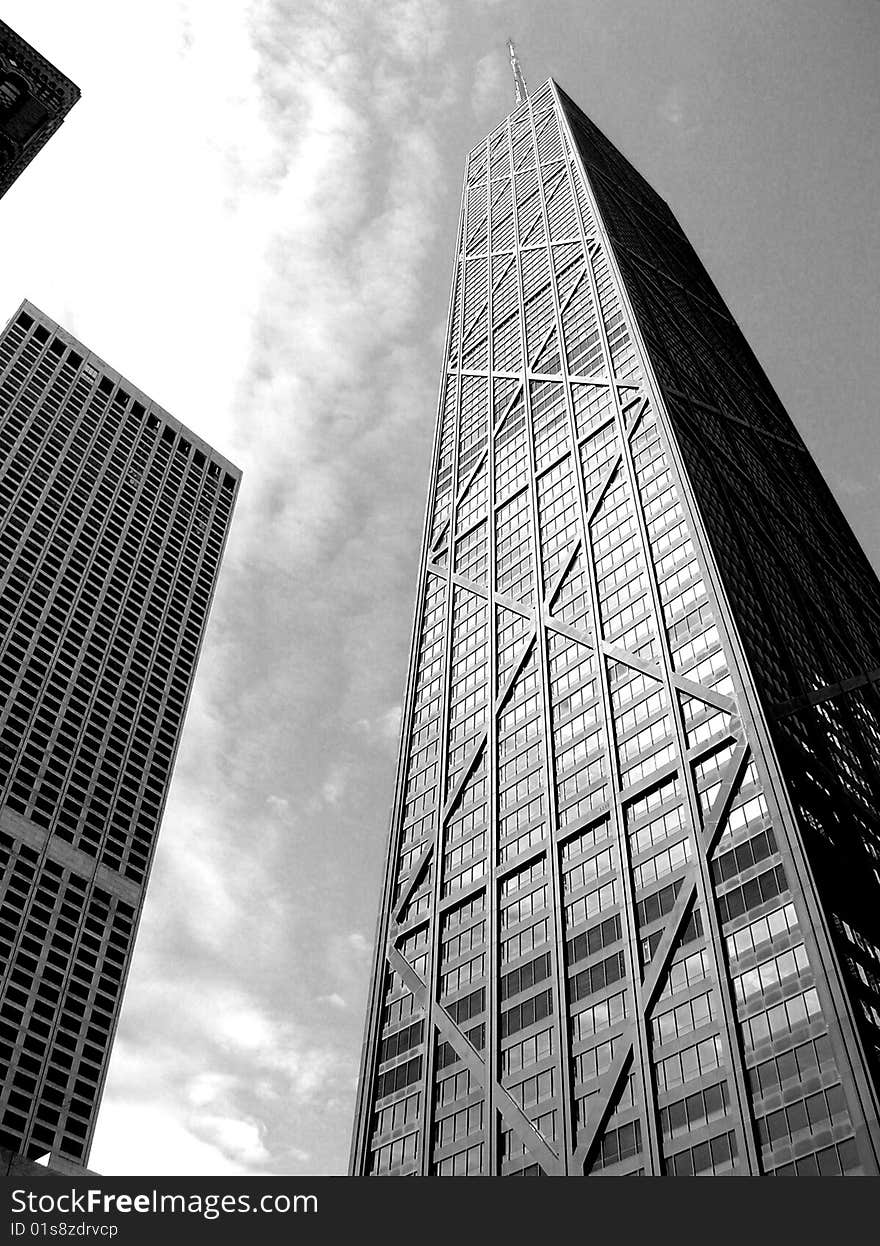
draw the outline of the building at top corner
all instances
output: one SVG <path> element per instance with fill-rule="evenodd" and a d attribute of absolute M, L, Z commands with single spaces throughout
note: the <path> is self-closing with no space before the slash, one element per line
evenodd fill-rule
<path fill-rule="evenodd" d="M 27 301 L 0 334 L 0 1153 L 8 1172 L 27 1172 L 27 1162 L 49 1157 L 48 1172 L 85 1170 L 166 795 L 240 479 L 239 470 Z"/>
<path fill-rule="evenodd" d="M 80 96 L 80 89 L 0 19 L 0 198 L 4 194 L 59 126 Z"/>
<path fill-rule="evenodd" d="M 880 1050 L 880 585 L 809 453 L 669 208 L 551 79 L 473 150 L 467 160 L 395 798 L 352 1149 L 352 1173 L 381 1175 L 877 1174 Z"/>

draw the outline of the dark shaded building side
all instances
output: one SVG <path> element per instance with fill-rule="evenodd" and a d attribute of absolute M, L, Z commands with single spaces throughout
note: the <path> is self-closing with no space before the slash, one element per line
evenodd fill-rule
<path fill-rule="evenodd" d="M 61 124 L 67 114 L 80 97 L 80 89 L 6 24 L 0 20 L 0 198 L 4 194 Z"/>
<path fill-rule="evenodd" d="M 827 927 L 874 1084 L 880 1081 L 880 582 L 807 448 L 703 266 L 668 207 L 570 99 L 560 92 L 658 385 L 754 681 L 753 687 L 771 734 L 795 818 L 794 835 L 808 865 L 818 904 L 816 916 Z M 845 410 L 828 415 L 845 426 Z"/>

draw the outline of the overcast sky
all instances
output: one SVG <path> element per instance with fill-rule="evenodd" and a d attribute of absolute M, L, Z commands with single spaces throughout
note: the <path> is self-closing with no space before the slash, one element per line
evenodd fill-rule
<path fill-rule="evenodd" d="M 336 1173 L 345 1171 L 394 767 L 464 154 L 514 106 L 504 40 L 513 35 L 532 88 L 552 74 L 667 199 L 732 309 L 876 566 L 880 558 L 880 452 L 877 418 L 880 229 L 877 139 L 880 6 L 872 0 L 497 0 L 4 0 L 2 18 L 81 86 L 83 100 L 0 204 L 0 323 L 27 297 L 245 470 L 245 476 L 164 823 L 90 1164 L 102 1174 Z"/>

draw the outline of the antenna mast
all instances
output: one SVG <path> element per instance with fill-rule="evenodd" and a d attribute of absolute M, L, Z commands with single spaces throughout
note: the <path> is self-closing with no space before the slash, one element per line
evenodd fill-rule
<path fill-rule="evenodd" d="M 510 63 L 513 74 L 516 94 L 516 104 L 520 106 L 528 97 L 528 91 L 524 76 L 519 62 L 513 41 L 508 39 L 508 47 L 510 55 Z"/>

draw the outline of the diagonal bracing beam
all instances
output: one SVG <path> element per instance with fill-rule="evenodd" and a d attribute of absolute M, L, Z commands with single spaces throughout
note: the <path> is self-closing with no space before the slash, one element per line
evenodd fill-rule
<path fill-rule="evenodd" d="M 434 848 L 433 842 L 429 842 L 415 863 L 400 898 L 395 906 L 394 921 L 399 925 L 420 878 L 432 857 Z M 503 688 L 496 698 L 492 713 L 497 715 L 503 707 L 509 696 L 536 639 L 537 629 L 533 626 L 524 639 L 521 650 L 508 675 Z M 442 811 L 441 823 L 447 819 L 486 742 L 488 732 L 485 728 L 477 740 L 469 759 Z"/>
<path fill-rule="evenodd" d="M 801 697 L 775 706 L 772 711 L 774 718 L 783 718 L 801 711 L 818 705 L 855 689 L 873 684 L 880 683 L 880 667 L 846 678 L 833 684 L 823 686 Z"/>
<path fill-rule="evenodd" d="M 590 506 L 587 516 L 587 527 L 591 524 L 613 479 L 621 464 L 622 460 L 622 454 L 618 454 L 613 461 L 607 473 L 602 481 L 597 494 Z"/>
<path fill-rule="evenodd" d="M 545 606 L 548 611 L 552 611 L 553 603 L 561 588 L 582 546 L 581 538 L 577 538 L 566 556 L 549 588 L 545 596 Z"/>
<path fill-rule="evenodd" d="M 509 1093 L 497 1082 L 492 1082 L 494 1101 L 505 1125 L 515 1133 L 523 1146 L 548 1175 L 563 1175 L 563 1166 L 558 1155 L 553 1151 Z M 440 1037 L 451 1045 L 470 1071 L 472 1080 L 480 1088 L 485 1090 L 488 1079 L 484 1060 L 441 1004 L 435 999 L 432 1019 Z M 428 994 L 426 985 L 396 947 L 391 946 L 387 954 L 387 960 L 392 969 L 400 976 L 418 1004 L 426 1009 Z"/>
<path fill-rule="evenodd" d="M 665 926 L 664 933 L 651 961 L 644 981 L 642 994 L 644 1014 L 649 1011 L 667 972 L 678 935 L 697 894 L 698 865 L 695 861 L 683 879 L 676 901 Z M 595 1113 L 591 1115 L 579 1138 L 574 1158 L 576 1168 L 581 1171 L 605 1122 L 624 1074 L 634 1054 L 635 1020 L 629 1030 L 604 1080 Z M 710 857 L 745 768 L 749 751 L 741 726 L 738 726 L 735 747 L 722 777 L 719 790 L 704 824 L 701 847 L 705 858 Z"/>

